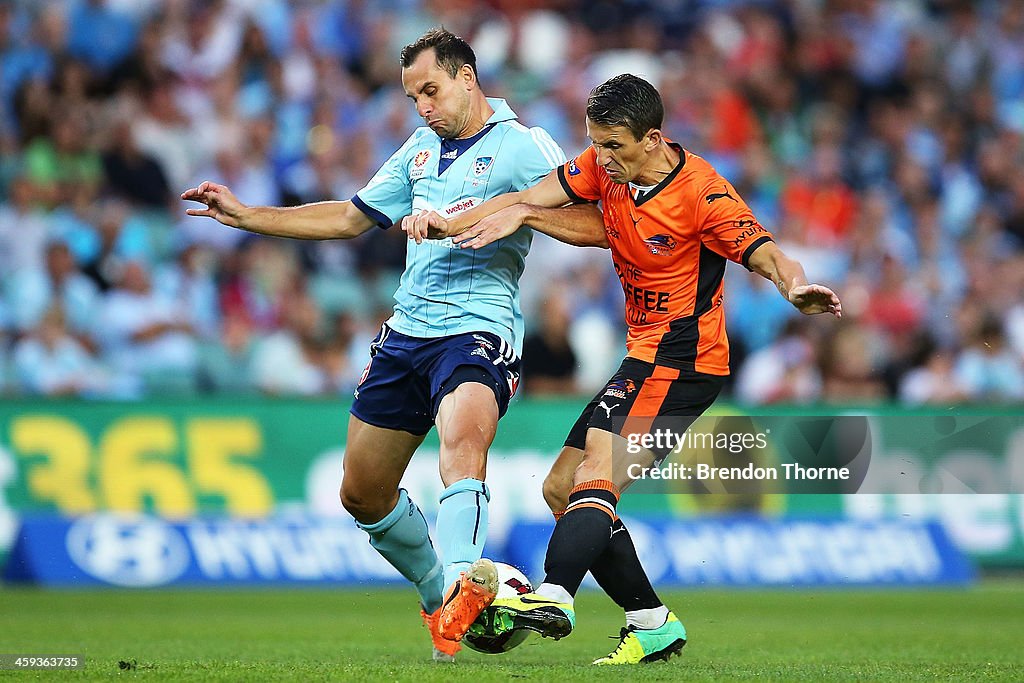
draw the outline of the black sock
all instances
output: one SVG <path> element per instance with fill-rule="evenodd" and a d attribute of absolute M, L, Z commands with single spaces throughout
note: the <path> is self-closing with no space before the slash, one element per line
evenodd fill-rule
<path fill-rule="evenodd" d="M 584 577 L 594 563 L 606 550 L 611 538 L 612 524 L 617 519 L 615 509 L 619 493 L 612 482 L 604 480 L 595 480 L 582 483 L 575 487 L 570 494 L 566 511 L 557 522 L 548 545 L 545 563 L 546 576 L 544 582 L 561 586 L 574 596 Z"/>
<path fill-rule="evenodd" d="M 589 569 L 600 586 L 625 612 L 659 607 L 663 604 L 655 592 L 639 560 L 630 534 L 620 519 L 613 522 L 611 539 L 603 552 Z"/>

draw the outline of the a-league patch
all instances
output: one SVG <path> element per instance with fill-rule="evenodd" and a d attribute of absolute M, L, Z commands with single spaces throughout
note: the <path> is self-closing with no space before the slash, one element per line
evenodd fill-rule
<path fill-rule="evenodd" d="M 625 379 L 619 379 L 611 381 L 606 387 L 603 396 L 609 396 L 614 398 L 625 399 L 636 390 L 635 382 L 631 379 L 627 378 Z"/>

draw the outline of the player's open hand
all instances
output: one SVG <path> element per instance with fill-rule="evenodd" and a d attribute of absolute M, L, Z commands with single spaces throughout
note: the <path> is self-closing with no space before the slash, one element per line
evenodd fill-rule
<path fill-rule="evenodd" d="M 500 210 L 482 220 L 453 237 L 453 243 L 464 248 L 479 249 L 498 240 L 513 234 L 523 225 L 525 216 L 525 207 L 521 204 L 516 204 Z"/>
<path fill-rule="evenodd" d="M 838 318 L 842 318 L 842 307 L 839 297 L 830 289 L 822 285 L 812 284 L 795 286 L 789 293 L 789 301 L 799 310 L 806 315 L 810 315 L 828 312 Z"/>
<path fill-rule="evenodd" d="M 238 200 L 228 187 L 211 182 L 206 180 L 197 187 L 188 189 L 180 195 L 182 200 L 194 201 L 206 205 L 203 209 L 192 208 L 185 210 L 188 215 L 210 217 L 225 225 L 238 228 L 243 226 L 243 214 L 248 207 Z"/>
<path fill-rule="evenodd" d="M 406 232 L 409 239 L 415 240 L 417 244 L 421 244 L 424 239 L 444 239 L 450 235 L 451 226 L 446 219 L 435 211 L 422 210 L 418 213 L 403 218 L 401 228 Z"/>

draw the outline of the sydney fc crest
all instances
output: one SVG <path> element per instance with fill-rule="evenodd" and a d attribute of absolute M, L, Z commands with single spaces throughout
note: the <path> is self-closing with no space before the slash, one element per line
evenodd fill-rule
<path fill-rule="evenodd" d="M 479 177 L 486 173 L 491 167 L 493 162 L 493 157 L 488 156 L 486 157 L 477 157 L 473 164 L 473 172 L 476 177 Z"/>

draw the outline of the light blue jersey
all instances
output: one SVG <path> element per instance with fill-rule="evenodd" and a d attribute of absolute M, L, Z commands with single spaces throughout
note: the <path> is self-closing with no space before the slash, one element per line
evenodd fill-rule
<path fill-rule="evenodd" d="M 444 140 L 427 127 L 419 128 L 352 199 L 356 206 L 385 229 L 420 209 L 434 210 L 448 218 L 498 195 L 529 188 L 565 161 L 564 153 L 542 128 L 525 128 L 503 99 L 487 98 L 494 112 L 481 132 L 464 140 Z M 509 342 L 520 356 L 524 326 L 519 303 L 519 282 L 532 239 L 532 231 L 526 228 L 478 250 L 458 248 L 450 239 L 408 243 L 406 267 L 395 295 L 396 305 L 388 326 L 411 337 L 432 338 L 486 330 Z"/>

